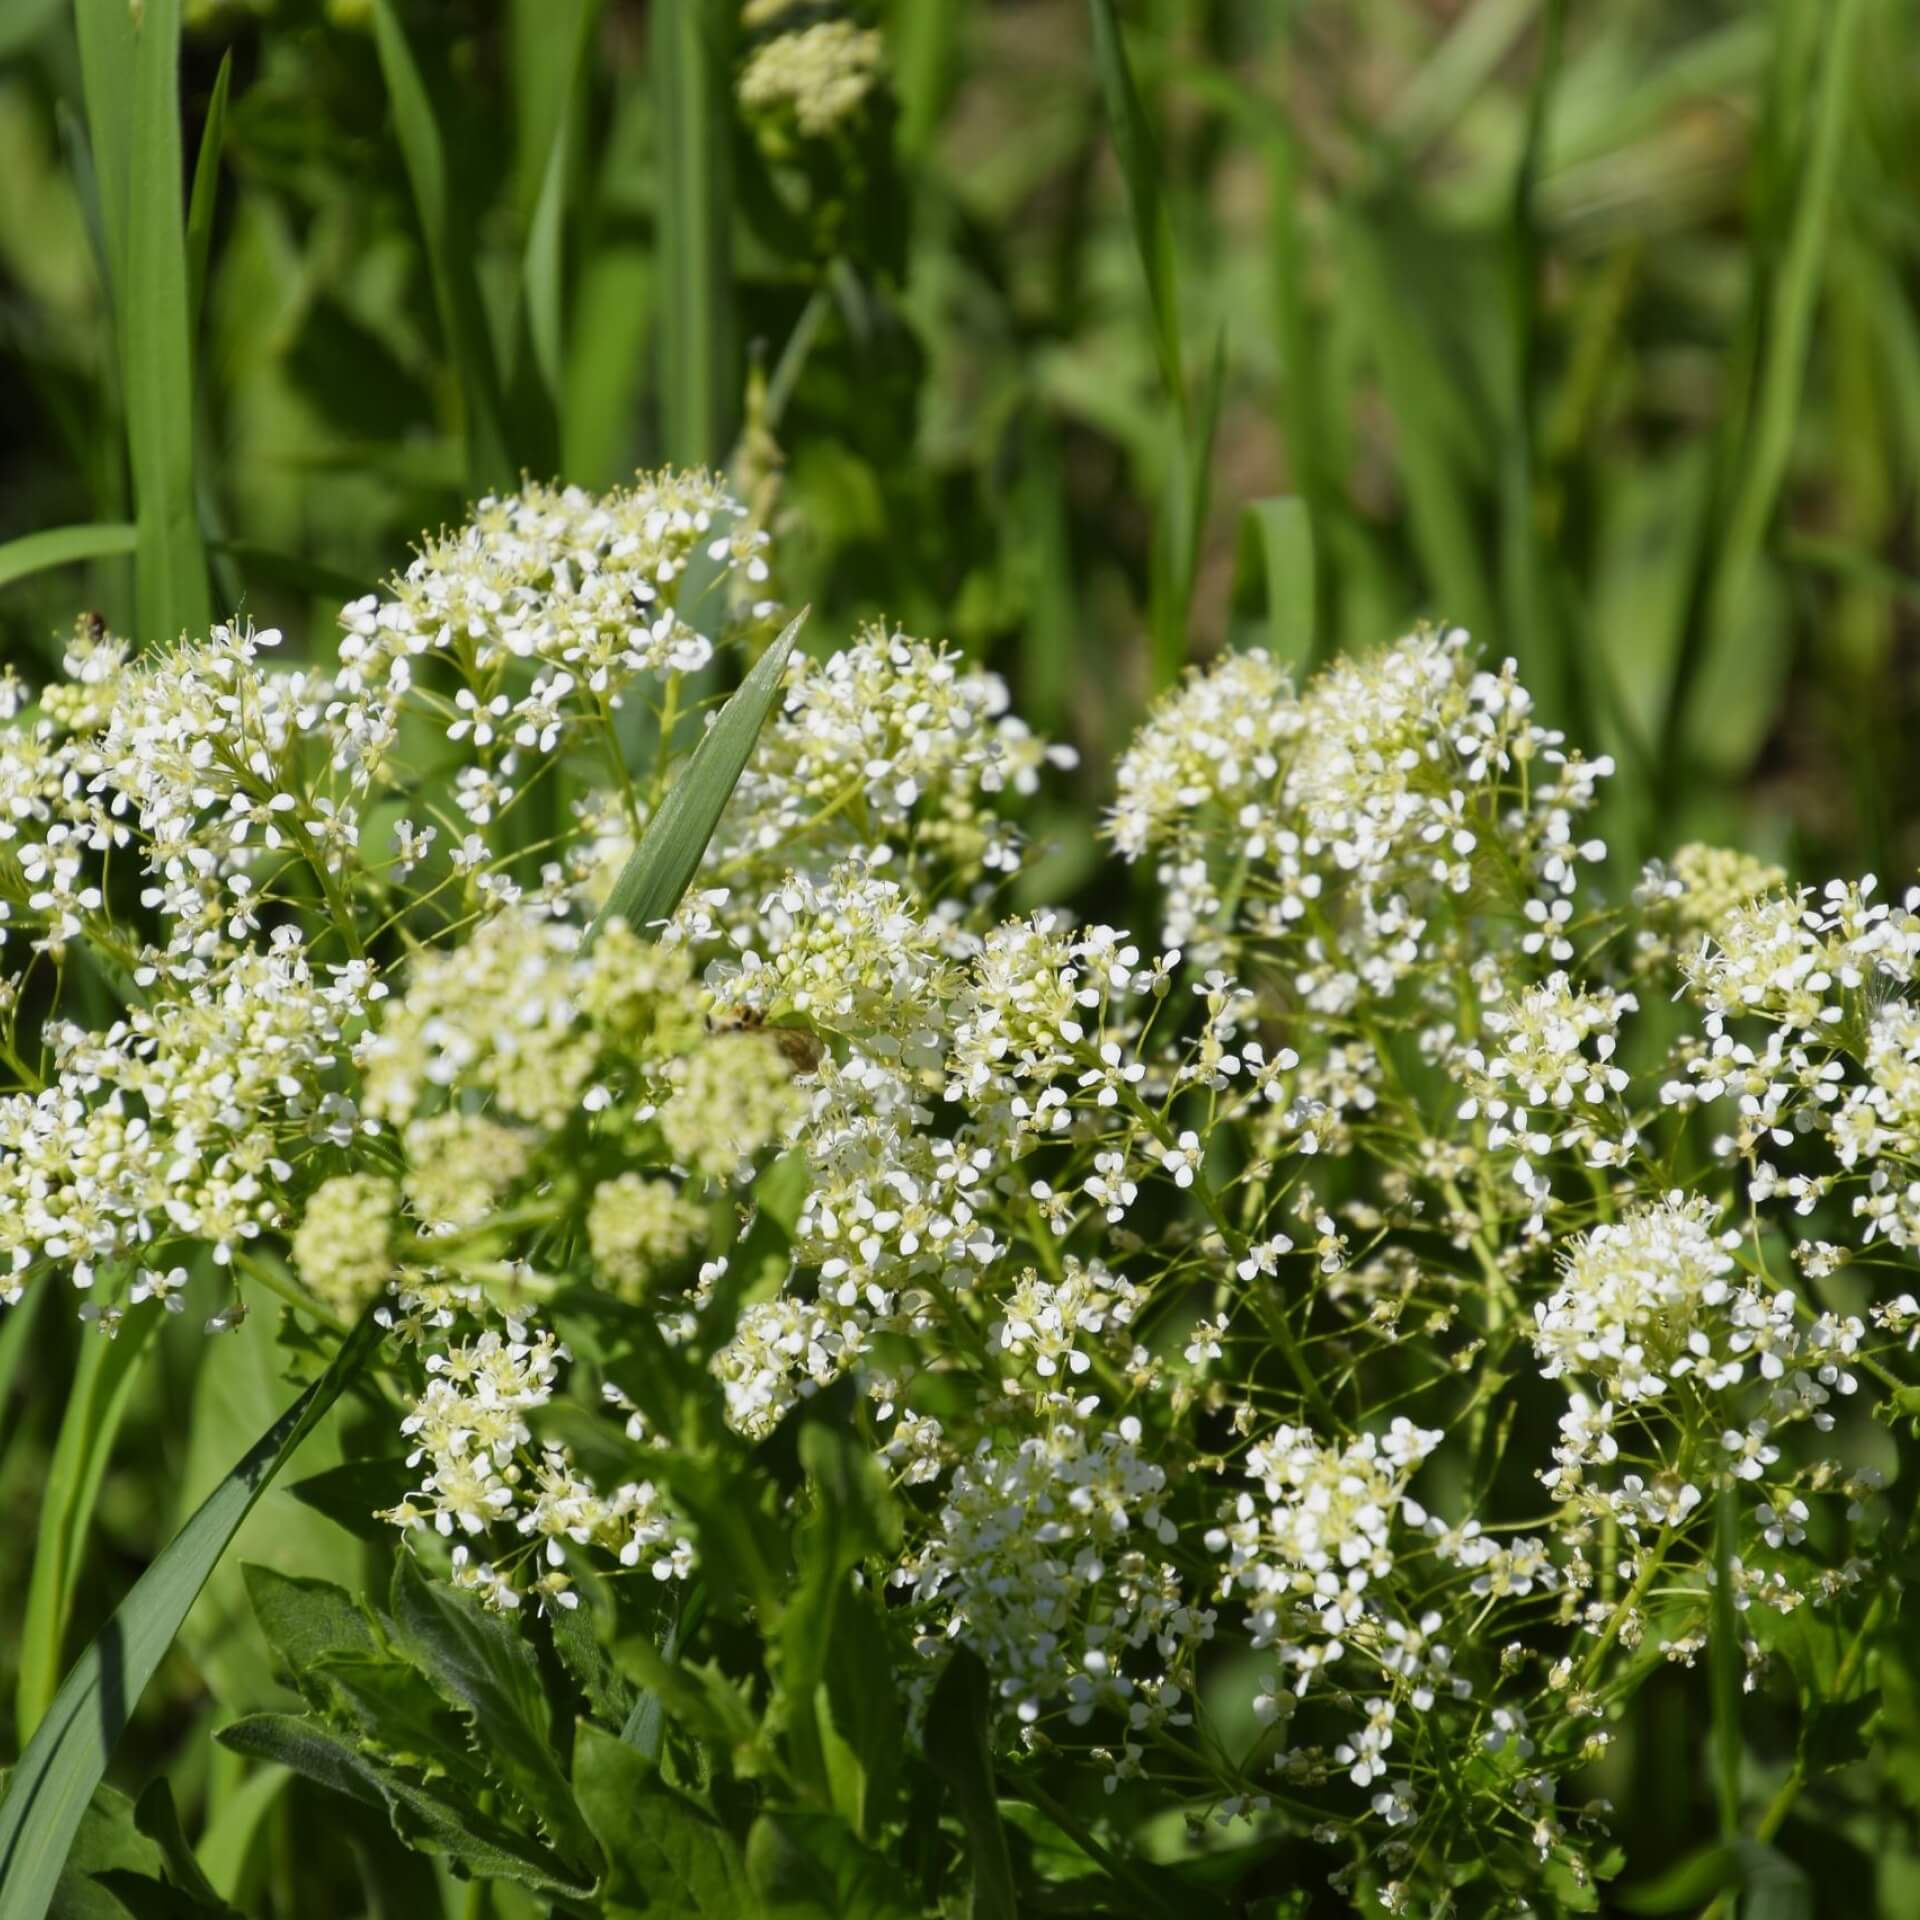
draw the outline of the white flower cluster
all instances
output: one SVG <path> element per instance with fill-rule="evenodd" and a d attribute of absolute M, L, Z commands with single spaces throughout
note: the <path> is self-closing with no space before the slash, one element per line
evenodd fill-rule
<path fill-rule="evenodd" d="M 425 1468 L 419 1488 L 386 1516 L 406 1531 L 429 1527 L 457 1544 L 454 1577 L 495 1607 L 514 1608 L 529 1589 L 542 1607 L 578 1605 L 568 1568 L 567 1546 L 598 1548 L 626 1568 L 643 1567 L 659 1580 L 686 1576 L 693 1564 L 692 1544 L 652 1481 L 630 1481 L 605 1498 L 577 1473 L 565 1448 L 541 1443 L 530 1422 L 554 1397 L 566 1351 L 551 1334 L 510 1318 L 503 1325 L 439 1347 L 426 1357 L 427 1386 L 401 1423 L 413 1446 L 407 1465 Z M 510 1534 L 520 1537 L 514 1560 L 534 1559 L 540 1570 L 522 1582 L 493 1560 L 474 1560 L 473 1549 Z M 442 1310 L 433 1317 L 444 1324 L 453 1317 Z M 402 1310 L 421 1303 L 401 1297 Z"/>
<path fill-rule="evenodd" d="M 1565 933 L 1580 866 L 1603 858 L 1604 846 L 1575 832 L 1610 764 L 1567 754 L 1560 735 L 1537 725 L 1510 663 L 1498 675 L 1473 667 L 1464 632 L 1423 631 L 1380 654 L 1334 664 L 1296 697 L 1281 670 L 1256 651 L 1195 672 L 1158 707 L 1120 763 L 1110 833 L 1129 859 L 1161 845 L 1168 942 L 1213 953 L 1222 931 L 1241 924 L 1294 958 L 1294 989 L 1305 1005 L 1332 1015 L 1387 992 L 1436 946 L 1440 925 L 1488 894 L 1527 920 L 1526 950 L 1572 959 Z"/>
<path fill-rule="evenodd" d="M 1052 1702 L 1062 1701 L 1070 1724 L 1084 1726 L 1101 1706 L 1125 1715 L 1127 1758 L 1138 1763 L 1138 1733 L 1188 1720 L 1193 1650 L 1212 1636 L 1214 1615 L 1187 1602 L 1178 1570 L 1165 1554 L 1177 1535 L 1162 1509 L 1166 1474 L 1140 1454 L 1141 1425 L 1129 1416 L 1095 1439 L 1084 1424 L 1093 1406 L 1059 1404 L 1048 1431 L 1007 1450 L 984 1440 L 955 1469 L 936 1529 L 894 1576 L 924 1614 L 927 1651 L 955 1640 L 977 1652 L 995 1676 L 999 1697 L 1029 1724 Z"/>

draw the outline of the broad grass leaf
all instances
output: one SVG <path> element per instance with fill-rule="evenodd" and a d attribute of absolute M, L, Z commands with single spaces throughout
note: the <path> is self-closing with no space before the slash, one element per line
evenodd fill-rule
<path fill-rule="evenodd" d="M 91 1645 L 74 1665 L 18 1765 L 0 1807 L 0 1911 L 10 1920 L 43 1920 L 55 1893 L 63 1863 L 122 1731 L 202 1587 L 275 1474 L 366 1361 L 381 1335 L 370 1315 L 352 1333 L 323 1375 L 249 1449 L 147 1570 Z"/>
<path fill-rule="evenodd" d="M 694 749 L 641 838 L 588 931 L 589 942 L 611 918 L 621 918 L 641 937 L 672 915 L 695 873 L 716 825 L 751 754 L 761 728 L 778 697 L 786 662 L 808 612 L 803 608 L 763 654 Z"/>
<path fill-rule="evenodd" d="M 132 553 L 138 541 L 134 525 L 116 522 L 53 528 L 0 543 L 0 588 L 43 571 L 80 562 Z"/>

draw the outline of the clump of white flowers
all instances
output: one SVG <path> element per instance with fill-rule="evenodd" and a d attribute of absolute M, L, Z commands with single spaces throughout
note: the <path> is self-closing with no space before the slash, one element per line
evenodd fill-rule
<path fill-rule="evenodd" d="M 1580 1779 L 1656 1649 L 1689 1661 L 1715 1632 L 1715 1581 L 1736 1580 L 1741 1660 L 1761 1683 L 1767 1619 L 1827 1608 L 1854 1634 L 1913 1500 L 1858 1406 L 1906 1405 L 1919 1310 L 1903 1274 L 1920 1231 L 1920 900 L 1881 901 L 1872 879 L 1810 891 L 1745 855 L 1685 847 L 1610 905 L 1589 823 L 1606 772 L 1541 723 L 1523 686 L 1455 629 L 1425 629 L 1296 685 L 1258 650 L 1197 667 L 1156 705 L 1113 771 L 1108 836 L 1155 881 L 1146 928 L 1006 906 L 1026 798 L 1074 756 L 1027 731 L 995 675 L 887 625 L 798 657 L 688 893 L 665 925 L 590 927 L 711 697 L 769 638 L 779 576 L 767 535 L 714 477 L 667 472 L 606 496 L 531 485 L 432 541 L 384 592 L 348 606 L 334 662 L 279 665 L 279 636 L 234 625 L 143 652 L 89 624 L 38 693 L 9 682 L 0 753 L 0 1288 L 76 1286 L 90 1321 L 128 1340 L 201 1290 L 215 1326 L 251 1297 L 333 1329 L 375 1313 L 410 1489 L 388 1512 L 408 1550 L 498 1611 L 576 1610 L 725 1568 L 746 1617 L 778 1618 L 783 1567 L 750 1540 L 817 1520 L 826 1480 L 780 1465 L 809 1421 L 847 1437 L 892 1521 L 849 1528 L 874 1659 L 917 1728 L 962 1653 L 987 1671 L 990 1739 L 1009 1768 L 1090 1769 L 1117 1806 L 1167 1807 L 1330 1842 L 1337 1886 L 1364 1907 L 1436 1908 L 1473 1859 L 1588 1878 L 1597 1846 Z M 865 53 L 798 91 L 768 57 L 830 22 L 770 42 L 742 80 L 834 118 L 865 84 Z M 628 763 L 637 709 L 663 744 L 657 765 Z"/>

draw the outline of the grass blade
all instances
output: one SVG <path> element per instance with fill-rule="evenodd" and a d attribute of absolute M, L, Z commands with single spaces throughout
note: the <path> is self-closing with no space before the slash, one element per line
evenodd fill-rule
<path fill-rule="evenodd" d="M 135 552 L 137 538 L 136 527 L 122 522 L 49 529 L 0 544 L 0 588 L 41 572 L 77 562 Z"/>
<path fill-rule="evenodd" d="M 1729 1846 L 1740 1837 L 1740 1769 L 1743 1741 L 1740 1719 L 1741 1686 L 1745 1663 L 1742 1631 L 1734 1597 L 1734 1562 L 1738 1541 L 1739 1514 L 1736 1490 L 1730 1485 L 1719 1490 L 1715 1515 L 1714 1572 L 1709 1639 L 1712 1765 L 1720 1839 Z"/>
<path fill-rule="evenodd" d="M 198 152 L 189 203 L 187 230 L 189 338 L 197 338 L 199 318 L 202 310 L 221 160 L 224 150 L 233 56 L 230 47 L 221 61 L 212 92 Z"/>
<path fill-rule="evenodd" d="M 731 446 L 738 407 L 731 255 L 731 223 L 729 42 L 734 8 L 708 0 L 654 0 L 651 44 L 661 154 L 658 209 L 659 248 L 664 281 L 662 306 L 661 402 L 667 459 L 685 466 L 717 466 Z"/>
<path fill-rule="evenodd" d="M 1185 428 L 1189 409 L 1180 338 L 1177 265 L 1172 225 L 1161 190 L 1158 148 L 1142 107 L 1111 0 L 1090 0 L 1095 62 L 1109 129 L 1120 164 L 1152 311 L 1156 345 L 1166 386 Z"/>
<path fill-rule="evenodd" d="M 43 1493 L 20 1646 L 20 1665 L 15 1711 L 18 1740 L 25 1746 L 52 1700 L 62 1668 L 62 1650 L 88 1534 L 104 1471 L 125 1412 L 139 1365 L 156 1324 L 158 1310 L 148 1305 L 129 1314 L 117 1339 L 87 1338 L 83 1342 Z"/>
<path fill-rule="evenodd" d="M 988 1673 L 975 1654 L 959 1648 L 950 1657 L 929 1704 L 925 1735 L 927 1761 L 944 1783 L 967 1835 L 973 1875 L 971 1912 L 976 1920 L 1014 1920 L 1019 1910 L 1005 1829 L 999 1815 L 988 1732 L 990 1705 Z"/>
<path fill-rule="evenodd" d="M 1264 616 L 1263 644 L 1274 657 L 1301 674 L 1315 662 L 1316 563 L 1311 518 L 1305 501 L 1291 496 L 1254 501 L 1241 512 L 1235 600 L 1244 613 Z"/>
<path fill-rule="evenodd" d="M 522 269 L 528 344 L 557 426 L 561 410 L 565 309 L 564 286 L 564 244 L 577 107 L 599 14 L 598 0 L 579 0 L 575 34 L 560 106 L 529 231 Z"/>
<path fill-rule="evenodd" d="M 1153 685 L 1156 690 L 1168 688 L 1178 677 L 1188 658 L 1188 623 L 1206 523 L 1210 489 L 1211 457 L 1224 381 L 1224 336 L 1217 340 L 1196 415 L 1174 438 L 1172 468 L 1163 503 L 1161 537 L 1154 558 L 1154 602 L 1152 611 Z"/>
<path fill-rule="evenodd" d="M 504 432 L 498 376 L 469 247 L 457 227 L 445 148 L 425 84 L 390 0 L 373 0 L 374 39 L 393 109 L 396 131 L 418 214 L 439 318 L 462 393 L 468 484 L 478 494 L 515 483 L 516 473 Z"/>
<path fill-rule="evenodd" d="M 187 252 L 179 188 L 182 166 L 179 102 L 180 0 L 148 0 L 135 36 L 132 144 L 129 159 L 124 298 L 119 307 L 129 447 L 136 512 L 135 604 L 140 639 L 144 645 L 165 644 L 184 631 L 202 632 L 211 620 L 208 572 L 195 498 L 192 363 Z"/>
<path fill-rule="evenodd" d="M 260 1439 L 165 1548 L 70 1672 L 15 1770 L 0 1809 L 0 1910 L 11 1920 L 44 1920 L 71 1841 L 141 1693 L 170 1646 L 188 1610 L 245 1517 L 277 1472 L 374 1351 L 381 1332 L 369 1314 L 342 1346 L 327 1370 Z"/>
<path fill-rule="evenodd" d="M 1741 482 L 1728 521 L 1709 611 L 1709 636 L 1726 631 L 1735 622 L 1784 480 L 1805 379 L 1811 326 L 1827 255 L 1841 148 L 1851 101 L 1849 82 L 1863 9 L 1860 0 L 1838 0 L 1829 19 L 1813 129 L 1781 274 L 1770 303 L 1756 408 L 1748 438 L 1747 456 L 1739 464 Z"/>
<path fill-rule="evenodd" d="M 671 916 L 696 871 L 711 835 L 752 751 L 762 725 L 777 698 L 786 662 L 808 610 L 803 609 L 776 639 L 721 710 L 651 820 L 587 933 L 590 942 L 609 919 L 619 917 L 640 934 Z"/>

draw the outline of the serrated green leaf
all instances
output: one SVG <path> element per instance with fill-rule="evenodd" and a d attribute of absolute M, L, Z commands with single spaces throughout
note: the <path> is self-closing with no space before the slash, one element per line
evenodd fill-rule
<path fill-rule="evenodd" d="M 363 1609 L 345 1590 L 320 1580 L 296 1577 L 250 1562 L 241 1568 L 254 1614 L 268 1642 L 297 1689 L 315 1705 L 325 1705 L 327 1691 L 318 1670 L 321 1662 L 336 1656 L 374 1657 L 379 1651 L 373 1628 Z"/>
<path fill-rule="evenodd" d="M 1017 1920 L 1018 1908 L 1007 1836 L 999 1814 L 989 1740 L 990 1706 L 988 1673 L 978 1658 L 965 1648 L 957 1648 L 949 1658 L 929 1704 L 924 1740 L 927 1761 L 943 1783 L 967 1834 L 973 1920 Z"/>
<path fill-rule="evenodd" d="M 595 1634 L 595 1615 L 589 1607 L 555 1608 L 548 1618 L 554 1650 L 587 1701 L 590 1710 L 615 1729 L 625 1727 L 637 1703 L 636 1694 Z"/>
<path fill-rule="evenodd" d="M 549 1711 L 534 1653 L 519 1630 L 446 1581 L 426 1577 L 410 1556 L 402 1553 L 396 1565 L 392 1606 L 395 1646 L 421 1670 L 448 1703 L 468 1716 L 476 1751 L 499 1780 L 542 1824 L 550 1840 L 570 1858 L 590 1860 L 593 1846 L 553 1750 Z"/>
<path fill-rule="evenodd" d="M 592 1881 L 583 1881 L 555 1854 L 479 1815 L 471 1806 L 454 1803 L 372 1759 L 351 1742 L 311 1717 L 264 1714 L 249 1716 L 220 1731 L 216 1738 L 236 1752 L 284 1765 L 316 1783 L 388 1812 L 398 1833 L 482 1876 L 510 1879 L 535 1892 L 578 1898 L 592 1891 Z"/>
<path fill-rule="evenodd" d="M 624 1742 L 587 1722 L 577 1729 L 572 1778 L 581 1809 L 610 1866 L 602 1892 L 612 1912 L 730 1919 L 752 1911 L 745 1870 L 731 1837 L 692 1804 L 663 1785 L 653 1764 Z"/>
<path fill-rule="evenodd" d="M 589 944 L 609 919 L 620 918 L 644 938 L 672 914 L 694 875 L 721 814 L 751 754 L 761 728 L 779 693 L 786 662 L 809 610 L 804 609 L 787 626 L 732 695 L 697 746 L 646 828 L 586 935 Z"/>
<path fill-rule="evenodd" d="M 156 1559 L 72 1669 L 23 1755 L 0 1805 L 0 1911 L 10 1920 L 39 1920 L 46 1913 L 70 1845 L 122 1731 L 195 1598 L 248 1513 L 284 1462 L 371 1354 L 381 1332 L 370 1315 L 355 1329 L 327 1370 L 254 1445 Z"/>
<path fill-rule="evenodd" d="M 391 1524 L 374 1517 L 378 1511 L 396 1506 L 415 1483 L 415 1477 L 398 1458 L 350 1461 L 291 1483 L 283 1491 L 360 1539 L 388 1543 L 394 1538 Z"/>

